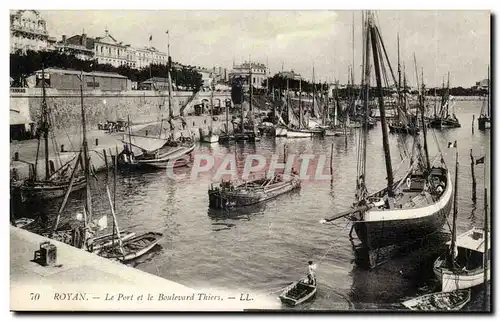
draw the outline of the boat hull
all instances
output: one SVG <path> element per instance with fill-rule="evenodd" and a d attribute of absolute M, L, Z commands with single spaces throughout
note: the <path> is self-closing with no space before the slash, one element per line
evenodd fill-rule
<path fill-rule="evenodd" d="M 207 136 L 202 136 L 202 137 L 201 141 L 205 143 L 209 143 L 211 144 L 220 142 L 219 141 L 219 136 L 217 135 L 205 135 Z"/>
<path fill-rule="evenodd" d="M 317 289 L 317 284 L 315 279 L 313 284 L 308 284 L 301 280 L 293 283 L 283 290 L 279 297 L 282 303 L 291 306 L 296 306 L 300 304 L 310 300 L 316 295 Z M 304 281 L 308 280 L 306 278 Z"/>
<path fill-rule="evenodd" d="M 260 203 L 274 198 L 298 188 L 300 188 L 300 181 L 296 179 L 282 182 L 269 187 L 265 190 L 247 193 L 246 192 L 232 191 L 228 191 L 217 189 L 210 189 L 208 193 L 209 195 L 209 207 L 215 209 L 229 209 L 248 206 Z"/>
<path fill-rule="evenodd" d="M 190 160 L 186 159 L 185 156 L 190 156 L 193 151 L 195 146 L 193 145 L 190 147 L 182 147 L 171 152 L 164 153 L 155 158 L 149 159 L 142 159 L 139 157 L 135 158 L 132 162 L 128 161 L 125 161 L 120 164 L 122 167 L 131 168 L 150 168 L 163 169 L 183 167 L 189 164 Z"/>
<path fill-rule="evenodd" d="M 160 233 L 149 232 L 149 233 L 134 237 L 122 243 L 125 250 L 125 252 L 122 256 L 116 248 L 111 252 L 102 251 L 98 253 L 101 256 L 106 258 L 115 259 L 124 262 L 133 260 L 140 257 L 150 251 L 153 247 L 157 245 L 164 236 Z M 141 242 L 144 244 L 139 244 L 139 246 L 135 246 L 137 242 Z"/>
<path fill-rule="evenodd" d="M 452 128 L 457 128 L 461 127 L 460 123 L 458 121 L 446 119 L 441 120 L 439 119 L 434 119 L 429 122 L 429 127 L 437 129 Z"/>
<path fill-rule="evenodd" d="M 471 295 L 471 291 L 459 291 L 452 293 L 445 293 L 441 292 L 428 294 L 426 295 L 402 302 L 402 305 L 411 310 L 418 311 L 457 311 L 461 309 L 470 301 Z"/>
<path fill-rule="evenodd" d="M 353 226 L 356 233 L 365 248 L 372 249 L 379 249 L 385 247 L 410 241 L 422 239 L 428 235 L 440 230 L 444 224 L 451 209 L 453 197 L 452 185 L 449 172 L 446 173 L 447 186 L 440 198 L 434 203 L 423 207 L 407 209 L 397 209 L 381 211 L 368 211 L 364 213 L 363 220 L 354 221 Z"/>
<path fill-rule="evenodd" d="M 441 283 L 442 288 L 442 292 L 451 292 L 459 290 L 471 288 L 480 285 L 484 283 L 484 270 L 481 268 L 476 269 L 466 274 L 461 274 L 455 273 L 449 269 L 440 267 L 442 260 L 444 260 L 444 257 L 439 257 L 436 261 L 434 265 L 433 271 L 435 275 Z M 487 269 L 487 280 L 490 280 L 490 273 L 491 269 Z"/>
<path fill-rule="evenodd" d="M 25 182 L 20 188 L 22 199 L 36 199 L 43 200 L 54 199 L 59 198 L 64 196 L 70 184 L 69 180 L 61 183 L 45 182 L 37 182 L 33 183 Z M 86 185 L 86 181 L 83 176 L 74 180 L 72 187 L 72 192 L 77 191 L 83 189 Z"/>
<path fill-rule="evenodd" d="M 309 131 L 296 131 L 288 130 L 286 136 L 288 138 L 309 138 L 314 136 L 314 133 Z"/>

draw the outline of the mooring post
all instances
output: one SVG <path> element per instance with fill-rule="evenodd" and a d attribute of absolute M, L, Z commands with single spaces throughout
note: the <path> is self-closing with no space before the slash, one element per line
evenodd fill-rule
<path fill-rule="evenodd" d="M 332 176 L 333 174 L 333 155 L 334 149 L 334 145 L 332 142 L 331 147 L 331 152 L 330 167 L 330 172 Z"/>
<path fill-rule="evenodd" d="M 96 138 L 95 141 L 95 146 L 98 146 L 98 138 Z"/>
<path fill-rule="evenodd" d="M 15 152 L 14 155 L 14 161 L 18 161 L 19 159 L 19 152 Z"/>
<path fill-rule="evenodd" d="M 472 134 L 474 134 L 474 127 L 475 119 L 475 115 L 473 115 L 472 120 Z"/>
<path fill-rule="evenodd" d="M 109 170 L 107 157 L 107 153 L 105 149 L 103 149 L 104 160 L 105 162 L 106 171 L 108 171 Z"/>

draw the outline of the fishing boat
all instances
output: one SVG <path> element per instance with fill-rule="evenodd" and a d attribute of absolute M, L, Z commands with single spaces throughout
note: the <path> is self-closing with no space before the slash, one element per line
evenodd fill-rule
<path fill-rule="evenodd" d="M 222 181 L 220 184 L 212 185 L 208 191 L 209 199 L 209 207 L 216 209 L 229 209 L 257 204 L 271 199 L 300 187 L 300 181 L 296 175 L 292 175 L 288 178 L 283 177 L 280 173 L 270 178 L 257 179 L 237 185 L 235 185 L 230 181 Z"/>
<path fill-rule="evenodd" d="M 461 127 L 460 123 L 454 112 L 450 115 L 449 109 L 452 102 L 452 98 L 450 95 L 450 87 L 449 72 L 448 77 L 447 88 L 443 92 L 441 99 L 441 103 L 439 111 L 435 108 L 433 117 L 429 121 L 429 127 L 438 129 L 449 128 L 456 128 Z M 454 108 L 454 105 L 451 106 Z M 443 85 L 444 88 L 444 82 Z"/>
<path fill-rule="evenodd" d="M 190 163 L 191 155 L 195 147 L 194 143 L 190 142 L 185 145 L 178 146 L 165 144 L 163 147 L 157 149 L 149 150 L 144 149 L 144 144 L 139 145 L 134 142 L 139 140 L 141 137 L 129 135 L 129 141 L 133 142 L 128 145 L 130 146 L 142 146 L 138 155 L 128 152 L 134 148 L 124 150 L 118 157 L 119 165 L 129 168 L 138 167 L 148 167 L 164 169 L 167 168 L 174 168 L 186 166 Z"/>
<path fill-rule="evenodd" d="M 69 230 L 58 231 L 61 215 L 66 204 L 74 181 L 74 170 L 71 176 L 70 182 L 57 216 L 50 238 L 58 237 L 64 239 L 66 243 L 70 242 L 74 246 L 85 250 L 91 252 L 97 253 L 102 256 L 112 258 L 116 258 L 121 261 L 128 260 L 138 257 L 148 252 L 158 243 L 162 236 L 161 233 L 150 232 L 137 236 L 132 232 L 128 231 L 120 233 L 118 222 L 115 213 L 115 202 L 116 196 L 112 199 L 108 184 L 105 184 L 106 192 L 113 219 L 113 232 L 102 235 L 95 235 L 107 228 L 108 222 L 106 214 L 96 219 L 93 218 L 94 212 L 93 212 L 91 187 L 90 182 L 90 158 L 88 155 L 88 148 L 86 134 L 86 129 L 85 110 L 83 100 L 83 77 L 81 74 L 80 79 L 81 109 L 82 121 L 82 135 L 83 147 L 79 155 L 83 152 L 84 161 L 82 163 L 86 180 L 86 186 L 85 201 L 82 215 L 77 215 L 76 219 L 83 222 L 83 226 Z M 116 193 L 116 183 L 117 157 L 115 157 L 113 166 L 114 170 L 114 193 Z M 114 254 L 119 252 L 119 257 Z M 118 148 L 115 153 L 118 155 Z M 71 237 L 67 236 L 71 233 Z"/>
<path fill-rule="evenodd" d="M 194 140 L 190 137 L 182 136 L 176 139 L 174 119 L 180 118 L 183 123 L 186 123 L 182 116 L 175 117 L 172 105 L 172 85 L 170 69 L 171 69 L 171 58 L 169 55 L 168 60 L 168 79 L 169 83 L 168 88 L 169 93 L 168 98 L 168 112 L 169 110 L 168 120 L 170 127 L 170 131 L 169 135 L 162 135 L 162 120 L 160 123 L 160 129 L 158 137 L 134 135 L 132 134 L 129 125 L 129 133 L 123 136 L 122 142 L 126 145 L 124 149 L 118 156 L 118 163 L 121 167 L 130 168 L 145 167 L 165 169 L 185 166 L 191 162 L 190 156 L 195 147 Z"/>
<path fill-rule="evenodd" d="M 419 130 L 417 122 L 417 115 L 413 115 L 409 112 L 408 103 L 406 95 L 406 74 L 404 74 L 404 79 L 401 83 L 402 73 L 400 61 L 399 40 L 399 33 L 398 35 L 397 43 L 398 51 L 398 70 L 397 93 L 397 100 L 393 106 L 393 110 L 395 114 L 393 116 L 393 120 L 388 123 L 389 132 L 394 133 L 406 134 L 413 135 L 418 134 L 420 130 Z"/>
<path fill-rule="evenodd" d="M 413 142 L 412 155 L 408 165 L 400 179 L 395 179 L 391 159 L 382 87 L 381 69 L 379 51 L 382 39 L 373 19 L 372 14 L 368 13 L 366 18 L 365 33 L 363 37 L 366 41 L 365 49 L 366 51 L 364 64 L 365 72 L 363 81 L 365 116 L 368 115 L 368 106 L 367 95 L 369 87 L 369 71 L 371 66 L 368 62 L 371 41 L 377 86 L 378 101 L 381 117 L 382 139 L 385 161 L 387 184 L 385 188 L 375 193 L 369 193 L 366 184 L 366 145 L 367 135 L 366 126 L 362 127 L 358 157 L 355 201 L 351 209 L 321 221 L 323 223 L 344 217 L 348 217 L 352 222 L 352 228 L 350 234 L 355 231 L 365 254 L 365 260 L 371 268 L 379 264 L 379 255 L 387 247 L 397 247 L 409 242 L 415 242 L 441 229 L 451 208 L 453 189 L 449 172 L 442 154 L 438 154 L 431 163 L 428 152 L 425 125 L 423 129 L 424 152 L 421 151 L 421 144 L 418 137 L 414 136 Z M 424 102 L 422 94 L 420 101 L 422 110 Z"/>
<path fill-rule="evenodd" d="M 68 188 L 70 181 L 68 173 L 74 158 L 63 164 L 60 158 L 58 151 L 53 149 L 60 166 L 56 171 L 54 168 L 54 162 L 50 160 L 49 143 L 49 139 L 53 140 L 53 145 L 57 146 L 56 138 L 51 128 L 51 119 L 47 105 L 46 94 L 45 81 L 49 75 L 46 75 L 42 67 L 41 79 L 42 87 L 41 120 L 40 118 L 40 133 L 38 136 L 38 141 L 37 152 L 43 136 L 44 148 L 45 178 L 41 180 L 38 176 L 38 151 L 35 163 L 30 165 L 30 177 L 20 184 L 13 182 L 14 188 L 19 188 L 22 199 L 35 199 L 42 200 L 59 198 L 63 196 Z M 85 187 L 85 177 L 79 173 L 75 173 L 73 183 L 73 191 L 79 190 Z"/>
<path fill-rule="evenodd" d="M 471 290 L 459 290 L 452 292 L 441 292 L 428 294 L 415 298 L 402 302 L 402 305 L 411 310 L 416 311 L 457 311 L 461 309 L 470 301 L 471 297 Z"/>
<path fill-rule="evenodd" d="M 118 241 L 117 236 L 115 232 L 111 232 L 113 233 L 104 234 L 96 237 L 91 238 L 90 242 L 92 245 L 92 252 L 97 251 L 103 248 L 109 247 L 119 242 Z M 131 231 L 121 231 L 120 237 L 122 242 L 132 238 L 136 236 L 136 233 Z"/>
<path fill-rule="evenodd" d="M 140 257 L 153 249 L 164 237 L 162 233 L 150 232 L 137 236 L 121 242 L 116 242 L 121 245 L 116 247 L 110 248 L 101 248 L 97 253 L 99 256 L 110 259 L 114 259 L 123 262 L 130 261 Z"/>
<path fill-rule="evenodd" d="M 490 75 L 489 66 L 488 68 L 488 87 L 487 102 L 485 105 L 485 100 L 483 100 L 483 104 L 482 106 L 480 115 L 478 119 L 478 124 L 479 130 L 483 130 L 490 129 L 491 127 L 491 123 L 490 108 L 491 110 L 490 101 L 490 88 L 489 84 L 490 82 L 489 77 L 490 79 Z"/>
<path fill-rule="evenodd" d="M 491 242 L 488 227 L 487 189 L 485 187 L 485 216 L 483 228 L 474 227 L 462 234 L 457 236 L 457 218 L 458 214 L 457 189 L 456 187 L 453 213 L 452 234 L 451 241 L 447 242 L 448 248 L 446 252 L 436 259 L 433 269 L 435 275 L 441 282 L 442 291 L 447 292 L 474 287 L 481 284 L 485 284 L 490 278 L 490 264 L 491 250 L 490 246 Z M 455 185 L 458 186 L 458 174 L 455 174 Z M 456 170 L 458 172 L 458 151 L 457 153 Z"/>
<path fill-rule="evenodd" d="M 283 290 L 279 297 L 282 303 L 292 306 L 296 306 L 309 300 L 313 298 L 317 291 L 317 285 L 316 280 L 317 279 L 313 278 L 313 284 L 309 283 L 309 279 L 306 277 L 295 282 L 290 285 Z"/>
<path fill-rule="evenodd" d="M 484 270 L 485 244 L 485 236 L 484 229 L 476 227 L 456 237 L 455 243 L 456 249 L 453 254 L 449 253 L 443 254 L 435 261 L 433 270 L 436 277 L 440 280 L 443 292 L 448 292 L 457 290 L 471 288 L 483 284 L 485 280 Z M 486 269 L 487 271 L 486 280 L 490 280 L 490 269 Z M 451 240 L 447 244 L 452 252 L 452 241 Z M 488 246 L 488 251 L 492 250 Z"/>

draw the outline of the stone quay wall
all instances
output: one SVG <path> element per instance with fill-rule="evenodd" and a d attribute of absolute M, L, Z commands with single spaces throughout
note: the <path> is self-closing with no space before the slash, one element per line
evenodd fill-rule
<path fill-rule="evenodd" d="M 127 120 L 129 116 L 131 123 L 138 124 L 152 122 L 168 115 L 168 91 L 143 91 L 135 90 L 115 92 L 95 90 L 88 90 L 83 93 L 84 98 L 83 102 L 86 113 L 86 122 L 89 130 L 96 129 L 98 124 L 108 120 L 115 121 L 119 119 Z M 60 90 L 48 88 L 46 92 L 47 105 L 51 112 L 53 126 L 55 130 L 63 130 L 67 132 L 77 132 L 81 126 L 81 96 L 79 91 L 67 90 Z M 16 110 L 29 111 L 30 117 L 35 122 L 39 119 L 41 110 L 42 92 L 41 88 L 11 88 L 10 101 L 10 106 Z M 184 91 L 174 91 L 172 97 L 174 115 L 179 115 L 180 108 L 193 99 L 184 110 L 185 116 L 194 112 L 194 105 L 203 103 L 209 104 L 211 92 L 200 92 L 192 99 L 193 93 Z M 231 99 L 230 91 L 224 92 L 215 92 L 213 97 L 215 106 L 225 106 L 225 101 Z"/>

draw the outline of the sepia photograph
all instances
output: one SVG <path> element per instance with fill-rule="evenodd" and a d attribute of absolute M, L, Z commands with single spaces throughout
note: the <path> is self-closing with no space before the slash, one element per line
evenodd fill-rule
<path fill-rule="evenodd" d="M 493 312 L 491 294 L 492 122 L 492 12 L 488 10 L 122 10 L 80 10 L 10 9 L 10 163 L 9 290 L 11 312 L 41 311 L 270 312 Z"/>

